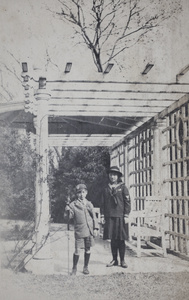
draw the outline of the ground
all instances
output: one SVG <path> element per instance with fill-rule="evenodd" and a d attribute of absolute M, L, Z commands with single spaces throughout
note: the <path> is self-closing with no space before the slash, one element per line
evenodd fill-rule
<path fill-rule="evenodd" d="M 189 273 L 157 273 L 125 274 L 118 273 L 107 276 L 77 276 L 53 275 L 37 275 L 25 273 L 20 273 L 14 274 L 12 271 L 4 270 L 1 282 L 2 285 L 0 297 L 1 300 L 29 300 L 33 299 L 40 300 L 44 299 L 49 300 L 61 299 L 68 300 L 83 300 L 87 299 L 96 300 L 127 299 L 132 300 L 149 299 L 154 300 L 158 299 L 165 300 L 179 299 L 184 300 L 189 298 Z"/>
<path fill-rule="evenodd" d="M 1 244 L 2 262 L 0 285 L 0 300 L 55 300 L 59 299 L 70 300 L 89 300 L 112 300 L 117 299 L 142 300 L 146 299 L 159 300 L 181 299 L 182 300 L 189 299 L 189 262 L 180 259 L 174 256 L 170 255 L 166 258 L 155 256 L 138 258 L 127 249 L 126 254 L 126 258 L 129 265 L 128 269 L 124 269 L 119 266 L 118 267 L 106 268 L 106 263 L 110 258 L 110 250 L 107 244 L 97 241 L 93 251 L 89 267 L 90 271 L 90 275 L 82 275 L 83 259 L 81 256 L 78 267 L 78 272 L 76 276 L 69 276 L 67 255 L 68 237 L 65 227 L 57 230 L 53 229 L 51 239 L 53 247 L 54 263 L 54 274 L 44 275 L 46 274 L 36 274 L 32 273 L 28 270 L 25 272 L 16 272 L 13 270 L 19 257 L 13 262 L 9 268 L 5 267 L 7 264 L 6 257 L 11 254 L 9 252 L 15 245 L 15 241 L 5 240 L 3 239 Z M 70 254 L 70 269 L 71 269 L 73 246 L 73 232 L 69 232 Z"/>

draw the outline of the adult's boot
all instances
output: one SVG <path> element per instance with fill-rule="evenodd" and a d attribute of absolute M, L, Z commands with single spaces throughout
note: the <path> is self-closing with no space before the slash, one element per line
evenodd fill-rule
<path fill-rule="evenodd" d="M 120 259 L 121 267 L 125 268 L 129 267 L 128 266 L 125 261 L 125 242 L 124 240 L 120 240 L 119 243 L 119 251 Z"/>
<path fill-rule="evenodd" d="M 117 257 L 118 253 L 118 241 L 116 240 L 111 240 L 111 250 L 113 259 L 110 263 L 105 266 L 109 267 L 116 266 L 118 265 L 118 261 Z"/>

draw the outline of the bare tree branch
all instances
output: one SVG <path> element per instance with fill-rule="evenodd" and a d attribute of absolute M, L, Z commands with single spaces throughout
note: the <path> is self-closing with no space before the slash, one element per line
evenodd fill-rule
<path fill-rule="evenodd" d="M 47 61 L 45 66 L 46 70 L 49 64 L 50 63 L 59 69 L 58 65 L 53 62 L 52 61 L 49 54 L 48 50 L 46 48 Z"/>
<path fill-rule="evenodd" d="M 6 96 L 2 94 L 2 93 L 0 93 L 1 97 L 7 101 L 8 102 L 11 100 L 9 99 L 6 97 L 4 97 Z M 6 92 L 7 92 L 7 91 L 6 90 Z"/>
<path fill-rule="evenodd" d="M 61 157 L 61 155 L 58 150 L 56 146 L 53 147 L 55 151 L 59 161 L 60 161 Z"/>
<path fill-rule="evenodd" d="M 10 97 L 8 98 L 4 95 L 1 93 L 0 93 L 3 98 L 8 102 L 12 100 L 13 98 L 13 94 L 9 91 L 2 85 L 1 87 L 5 93 Z"/>
<path fill-rule="evenodd" d="M 9 52 L 11 51 L 6 50 L 14 59 L 18 64 L 19 65 L 20 65 L 20 61 L 12 54 L 14 53 Z"/>
<path fill-rule="evenodd" d="M 14 69 L 13 70 L 8 67 L 5 63 L 2 63 L 2 64 L 7 71 L 8 71 L 16 77 L 19 81 L 20 83 L 21 81 L 21 80 L 16 73 Z"/>
<path fill-rule="evenodd" d="M 77 32 L 82 38 L 87 47 L 91 50 L 93 60 L 99 72 L 103 72 L 103 66 L 107 61 L 109 62 L 125 50 L 130 47 L 128 40 L 128 37 L 132 36 L 133 40 L 132 46 L 141 40 L 140 39 L 137 34 L 140 33 L 140 37 L 148 34 L 148 32 L 159 26 L 159 24 L 171 17 L 172 15 L 177 13 L 177 9 L 180 9 L 180 5 L 179 1 L 167 0 L 170 2 L 170 6 L 163 3 L 150 1 L 143 6 L 142 0 L 112 0 L 108 1 L 100 0 L 89 0 L 87 3 L 81 0 L 75 0 L 67 1 L 57 0 L 62 6 L 62 11 L 58 15 L 62 17 L 62 19 L 80 29 Z"/>

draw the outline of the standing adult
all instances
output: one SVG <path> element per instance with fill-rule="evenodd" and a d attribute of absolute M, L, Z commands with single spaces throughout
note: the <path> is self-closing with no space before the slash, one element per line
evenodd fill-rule
<path fill-rule="evenodd" d="M 108 177 L 109 181 L 107 185 L 104 189 L 102 194 L 101 205 L 101 220 L 104 227 L 103 240 L 111 240 L 111 250 L 113 259 L 106 267 L 117 266 L 118 264 L 118 252 L 119 250 L 120 262 L 121 267 L 126 268 L 128 267 L 125 261 L 125 242 L 128 238 L 128 219 L 130 211 L 130 198 L 128 190 L 121 178 L 122 174 L 117 166 L 112 166 L 108 171 Z"/>

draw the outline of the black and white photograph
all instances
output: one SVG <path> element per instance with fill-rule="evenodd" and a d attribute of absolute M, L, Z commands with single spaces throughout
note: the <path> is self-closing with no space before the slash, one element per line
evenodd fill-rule
<path fill-rule="evenodd" d="M 187 300 L 189 293 L 189 6 L 189 0 L 0 0 L 0 300 L 123 300 Z"/>

